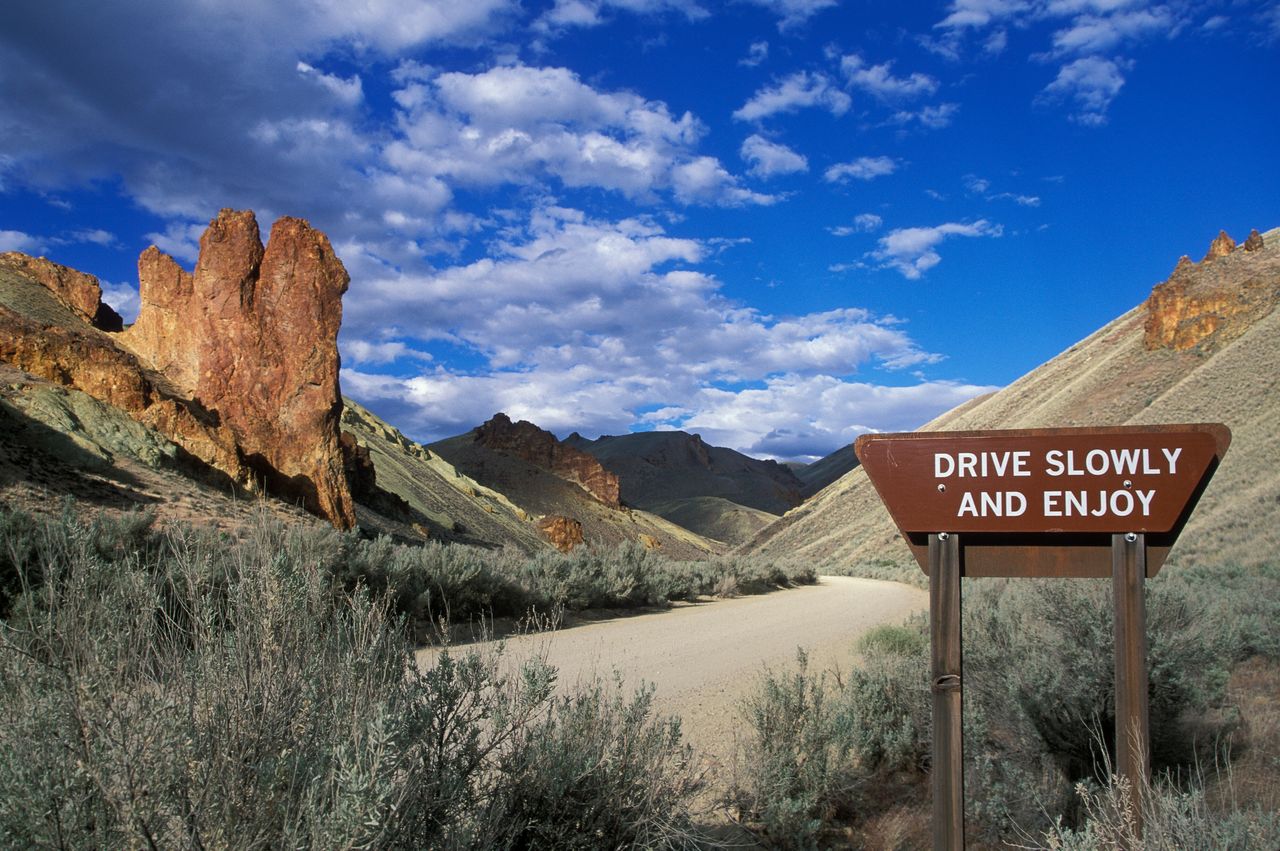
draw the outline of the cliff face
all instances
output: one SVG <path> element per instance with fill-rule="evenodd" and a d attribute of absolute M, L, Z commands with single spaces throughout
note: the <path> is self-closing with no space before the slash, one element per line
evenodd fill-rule
<path fill-rule="evenodd" d="M 475 431 L 475 442 L 489 449 L 511 455 L 549 471 L 560 477 L 579 484 L 600 501 L 613 508 L 620 508 L 620 485 L 618 476 L 608 471 L 592 455 L 562 443 L 552 434 L 527 421 L 512 422 L 505 414 L 499 413 Z"/>
<path fill-rule="evenodd" d="M 85 322 L 105 331 L 119 331 L 122 327 L 122 319 L 111 307 L 101 302 L 101 287 L 96 277 L 52 262 L 44 258 L 34 258 L 18 252 L 7 252 L 0 255 L 0 263 L 44 285 L 57 300 Z"/>
<path fill-rule="evenodd" d="M 195 273 L 189 273 L 153 246 L 138 259 L 142 306 L 137 324 L 120 334 L 103 334 L 109 327 L 96 278 L 42 260 L 7 254 L 0 259 L 13 292 L 27 290 L 10 305 L 0 304 L 0 357 L 25 371 L 76 388 L 124 410 L 243 485 L 263 484 L 271 494 L 300 503 L 340 528 L 352 528 L 356 519 L 347 472 L 361 469 L 361 459 L 345 457 L 340 438 L 337 333 L 341 318 L 341 298 L 350 279 L 326 237 L 300 218 L 278 220 L 264 250 L 253 213 L 222 210 L 204 233 Z"/>
<path fill-rule="evenodd" d="M 185 273 L 173 259 L 151 247 L 139 259 L 141 309 L 137 323 L 121 335 L 121 343 L 212 412 L 233 432 L 249 464 L 274 494 L 302 500 L 306 508 L 347 529 L 355 524 L 354 507 L 346 477 L 338 423 L 341 412 L 337 334 L 341 319 L 341 299 L 350 279 L 325 235 L 301 219 L 283 218 L 276 222 L 264 250 L 253 212 L 222 210 L 204 233 L 194 274 Z"/>
<path fill-rule="evenodd" d="M 1165 348 L 1181 351 L 1193 349 L 1216 350 L 1238 338 L 1259 319 L 1274 309 L 1279 293 L 1280 254 L 1272 249 L 1255 229 L 1240 247 L 1224 232 L 1214 239 L 1204 259 L 1198 264 L 1183 256 L 1168 280 L 1155 287 L 1145 305 L 1144 344 L 1148 351 Z"/>

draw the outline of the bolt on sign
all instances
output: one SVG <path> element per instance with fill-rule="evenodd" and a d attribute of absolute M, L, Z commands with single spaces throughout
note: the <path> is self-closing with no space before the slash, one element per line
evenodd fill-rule
<path fill-rule="evenodd" d="M 1089 428 L 862 435 L 854 450 L 903 537 L 929 578 L 933 722 L 934 849 L 958 849 L 964 847 L 962 697 L 960 625 L 961 577 L 1111 577 L 1115 604 L 1116 728 L 1118 774 L 1128 778 L 1135 812 L 1142 813 L 1140 797 L 1150 777 L 1144 581 L 1159 570 L 1229 446 L 1231 433 L 1222 423 Z"/>

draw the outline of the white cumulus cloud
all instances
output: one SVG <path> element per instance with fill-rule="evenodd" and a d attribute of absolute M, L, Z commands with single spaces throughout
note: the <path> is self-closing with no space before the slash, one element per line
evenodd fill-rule
<path fill-rule="evenodd" d="M 804 24 L 814 15 L 823 10 L 837 5 L 840 0 L 746 0 L 754 5 L 763 7 L 771 11 L 779 18 L 778 29 L 784 31 Z"/>
<path fill-rule="evenodd" d="M 771 142 L 756 133 L 744 140 L 740 150 L 741 158 L 750 164 L 749 173 L 763 178 L 808 171 L 808 163 L 806 158 L 785 145 Z"/>
<path fill-rule="evenodd" d="M 841 58 L 841 71 L 852 87 L 865 91 L 883 101 L 899 101 L 933 94 L 938 88 L 938 81 L 930 76 L 916 71 L 905 77 L 896 77 L 891 73 L 892 61 L 870 66 L 859 54 L 851 54 Z"/>
<path fill-rule="evenodd" d="M 768 315 L 722 296 L 719 281 L 697 268 L 717 249 L 705 242 L 668 236 L 653 220 L 598 221 L 577 210 L 544 206 L 517 232 L 493 245 L 487 257 L 425 275 L 369 270 L 353 281 L 344 317 L 343 350 L 350 360 L 342 380 L 349 393 L 375 402 L 417 435 L 439 437 L 468 429 L 500 409 L 552 429 L 571 428 L 594 433 L 625 431 L 641 421 L 675 428 L 710 405 L 725 384 L 760 386 L 785 375 L 807 378 L 826 376 L 837 383 L 870 364 L 893 370 L 938 360 L 918 347 L 897 320 L 852 307 L 788 316 Z M 486 366 L 468 371 L 432 364 L 414 369 L 402 356 L 431 340 L 446 340 L 475 354 Z M 393 360 L 400 365 L 396 375 L 381 374 L 372 366 Z M 645 410 L 671 408 L 660 424 Z"/>
<path fill-rule="evenodd" d="M 879 240 L 878 248 L 867 255 L 879 263 L 882 268 L 894 269 L 910 280 L 917 280 L 927 271 L 942 261 L 936 249 L 945 239 L 956 236 L 969 237 L 998 237 L 1002 235 L 1002 227 L 981 219 L 971 223 L 947 223 L 930 227 L 915 227 L 895 229 Z"/>
<path fill-rule="evenodd" d="M 1108 108 L 1125 83 L 1123 72 L 1133 65 L 1097 56 L 1087 56 L 1075 60 L 1061 67 L 1057 76 L 1042 92 L 1042 101 L 1069 100 L 1074 102 L 1075 110 L 1072 119 L 1085 126 L 1098 126 L 1106 123 Z"/>
<path fill-rule="evenodd" d="M 868 181 L 878 177 L 894 173 L 898 167 L 898 162 L 889 156 L 868 157 L 864 156 L 850 162 L 835 164 L 824 171 L 824 179 L 828 182 L 836 183 L 854 179 Z"/>
<path fill-rule="evenodd" d="M 43 251 L 45 244 L 43 240 L 27 233 L 14 230 L 0 230 L 0 252 L 16 251 L 26 253 L 33 253 Z"/>
<path fill-rule="evenodd" d="M 793 112 L 805 108 L 822 108 L 837 116 L 842 115 L 850 108 L 852 102 L 849 96 L 822 74 L 802 71 L 794 73 L 770 86 L 760 89 L 741 107 L 732 114 L 738 120 L 757 121 L 779 113 Z"/>
<path fill-rule="evenodd" d="M 736 205 L 774 202 L 774 198 L 744 189 L 719 161 L 695 151 L 705 129 L 691 113 L 674 114 L 666 104 L 626 92 L 602 92 L 586 84 L 566 67 L 497 66 L 481 73 L 449 72 L 432 76 L 415 70 L 402 76 L 406 83 L 393 94 L 402 111 L 399 122 L 403 137 L 388 144 L 383 154 L 390 172 L 413 183 L 434 180 L 463 185 L 536 184 L 552 177 L 569 187 L 593 187 L 616 191 L 636 200 L 651 201 L 667 190 L 683 203 Z"/>

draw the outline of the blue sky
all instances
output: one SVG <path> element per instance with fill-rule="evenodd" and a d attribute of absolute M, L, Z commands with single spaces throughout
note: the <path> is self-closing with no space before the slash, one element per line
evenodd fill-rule
<path fill-rule="evenodd" d="M 122 313 L 137 311 L 136 255 L 153 242 L 191 267 L 199 234 L 220 207 L 254 208 L 264 232 L 278 215 L 301 215 L 329 234 L 352 276 L 341 337 L 344 390 L 420 440 L 461 433 L 501 410 L 566 435 L 678 427 L 755 455 L 811 460 L 867 431 L 910 429 L 971 396 L 1008 383 L 1142 300 L 1183 253 L 1198 258 L 1221 227 L 1237 238 L 1278 225 L 1280 3 L 1272 2 L 1146 2 L 1142 0 L 976 0 L 907 4 L 875 0 L 437 0 L 279 0 L 149 0 L 91 5 L 60 0 L 9 0 L 0 44 L 0 249 L 33 252 L 97 274 Z"/>

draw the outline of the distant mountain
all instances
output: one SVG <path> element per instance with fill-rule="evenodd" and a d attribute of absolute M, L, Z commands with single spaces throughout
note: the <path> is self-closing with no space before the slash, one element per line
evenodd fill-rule
<path fill-rule="evenodd" d="M 594 457 L 527 421 L 513 422 L 501 413 L 481 426 L 462 435 L 432 443 L 427 448 L 467 476 L 486 487 L 500 493 L 545 524 L 545 533 L 555 542 L 563 545 L 576 538 L 589 544 L 613 545 L 627 540 L 640 541 L 675 558 L 700 558 L 725 549 L 724 545 L 646 511 L 636 510 L 618 501 L 618 477 L 604 468 Z"/>
<path fill-rule="evenodd" d="M 657 513 L 703 535 L 736 544 L 766 521 L 799 504 L 804 483 L 784 464 L 756 459 L 735 451 L 706 444 L 699 435 L 676 431 L 656 431 L 587 439 L 575 433 L 564 440 L 566 445 L 590 454 L 619 479 L 622 503 Z"/>
<path fill-rule="evenodd" d="M 652 431 L 588 440 L 575 433 L 565 439 L 566 444 L 591 454 L 620 479 L 622 501 L 628 505 L 645 507 L 675 500 L 708 496 L 720 497 L 744 506 L 775 514 L 781 514 L 799 503 L 802 483 L 790 469 L 776 461 L 755 459 L 731 449 L 709 445 L 698 435 L 679 431 Z"/>
<path fill-rule="evenodd" d="M 849 444 L 814 462 L 795 469 L 795 473 L 802 483 L 801 496 L 807 499 L 846 474 L 859 465 L 853 446 Z"/>
<path fill-rule="evenodd" d="M 1182 257 L 1169 279 L 1155 287 L 1149 299 L 999 392 L 967 402 L 922 427 L 921 431 L 1204 422 L 1225 422 L 1233 432 L 1232 446 L 1170 556 L 1170 562 L 1253 563 L 1275 560 L 1275 521 L 1280 492 L 1280 310 L 1280 228 L 1259 236 L 1256 231 L 1239 247 L 1222 233 L 1199 264 Z M 825 565 L 892 564 L 915 566 L 863 470 L 855 469 L 756 535 L 742 550 L 803 556 Z"/>

